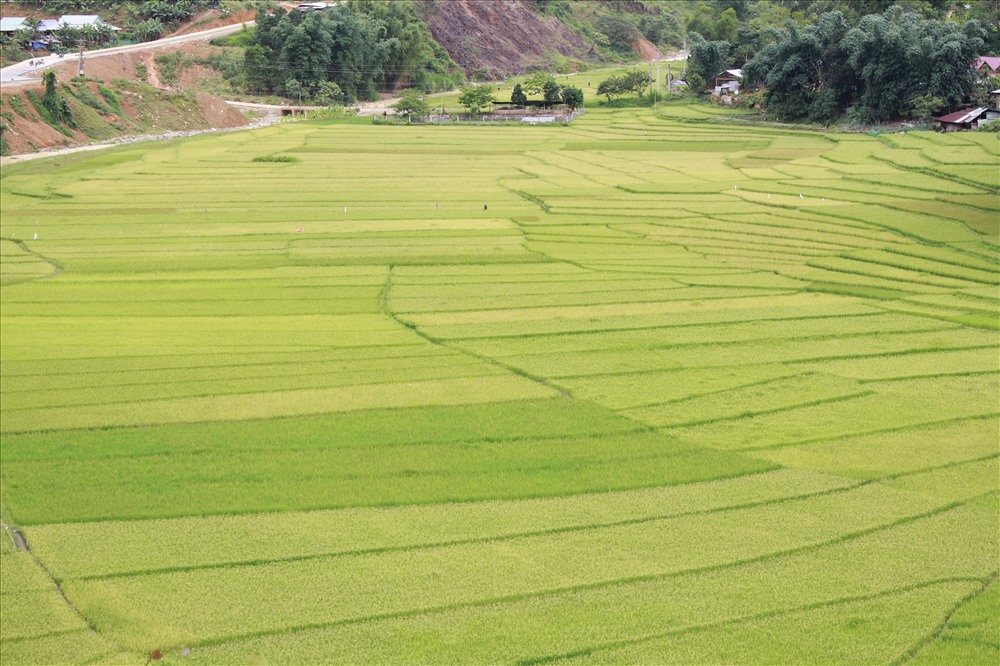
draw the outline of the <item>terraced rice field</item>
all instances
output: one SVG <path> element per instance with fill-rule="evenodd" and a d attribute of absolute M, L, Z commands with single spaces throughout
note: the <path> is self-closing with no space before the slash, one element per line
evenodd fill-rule
<path fill-rule="evenodd" d="M 155 648 L 171 663 L 976 663 L 1000 660 L 998 566 L 1000 142 L 982 134 L 866 136 L 727 126 L 710 121 L 722 112 L 689 104 L 650 110 L 593 110 L 569 127 L 401 127 L 306 122 L 44 160 L 3 170 L 0 232 L 3 520 L 32 550 L 1 536 L 0 656 L 3 663 L 144 663 Z M 298 162 L 253 162 L 265 155 L 295 156 Z"/>

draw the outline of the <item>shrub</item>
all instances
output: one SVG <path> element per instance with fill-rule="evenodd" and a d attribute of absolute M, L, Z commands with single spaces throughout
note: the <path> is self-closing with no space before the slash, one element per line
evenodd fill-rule
<path fill-rule="evenodd" d="M 12 109 L 19 115 L 25 118 L 29 118 L 27 110 L 20 96 L 14 94 L 8 101 Z"/>
<path fill-rule="evenodd" d="M 123 116 L 124 114 L 119 97 L 116 92 L 102 84 L 97 83 L 98 91 L 107 103 L 118 115 Z"/>
<path fill-rule="evenodd" d="M 83 103 L 96 110 L 103 115 L 110 115 L 115 111 L 99 96 L 92 91 L 85 83 L 80 82 L 76 84 L 75 91 L 66 86 L 65 89 L 68 93 L 72 94 Z"/>
<path fill-rule="evenodd" d="M 416 116 L 427 116 L 430 112 L 430 106 L 426 99 L 420 91 L 413 89 L 409 89 L 402 92 L 400 101 L 391 106 L 398 114 Z"/>
<path fill-rule="evenodd" d="M 261 163 L 296 163 L 301 161 L 298 157 L 287 155 L 267 155 L 265 156 L 259 156 L 255 157 L 250 161 Z"/>
<path fill-rule="evenodd" d="M 561 101 L 571 109 L 575 109 L 583 106 L 584 102 L 584 92 L 579 88 L 571 86 L 564 86 L 561 90 Z"/>
<path fill-rule="evenodd" d="M 160 79 L 165 83 L 172 85 L 176 85 L 178 72 L 181 68 L 183 55 L 181 51 L 170 54 L 166 54 L 156 57 L 155 61 L 159 68 L 160 72 Z"/>

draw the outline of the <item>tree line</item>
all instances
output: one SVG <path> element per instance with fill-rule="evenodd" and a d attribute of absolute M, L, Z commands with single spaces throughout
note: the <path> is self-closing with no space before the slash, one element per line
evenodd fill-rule
<path fill-rule="evenodd" d="M 879 14 L 864 15 L 852 23 L 841 10 L 822 13 L 815 24 L 801 26 L 793 21 L 767 31 L 759 48 L 743 68 L 743 92 L 760 85 L 768 114 L 783 120 L 806 120 L 827 124 L 849 110 L 853 118 L 862 122 L 882 122 L 907 117 L 927 118 L 937 111 L 958 106 L 970 97 L 978 80 L 972 65 L 984 47 L 984 30 L 975 19 L 962 24 L 930 18 L 896 5 Z M 692 36 L 689 83 L 694 87 L 704 87 L 733 60 L 732 44 L 726 40 L 707 40 L 696 32 Z"/>
<path fill-rule="evenodd" d="M 544 72 L 537 72 L 522 82 L 514 84 L 511 94 L 511 103 L 516 108 L 523 108 L 529 105 L 528 94 L 543 96 L 541 102 L 546 106 L 563 105 L 572 110 L 582 107 L 584 103 L 584 94 L 581 88 L 568 85 L 559 85 L 553 76 Z M 498 102 L 493 84 L 477 85 L 461 85 L 461 93 L 458 97 L 458 102 L 472 114 L 477 114 L 483 109 Z M 431 105 L 419 90 L 409 89 L 401 92 L 401 99 L 392 106 L 399 115 L 426 116 L 431 113 Z"/>

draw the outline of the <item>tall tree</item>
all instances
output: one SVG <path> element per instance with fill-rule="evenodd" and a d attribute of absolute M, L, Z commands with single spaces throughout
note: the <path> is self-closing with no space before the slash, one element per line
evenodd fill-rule
<path fill-rule="evenodd" d="M 479 86 L 471 85 L 462 87 L 462 93 L 458 98 L 459 103 L 466 107 L 473 114 L 477 114 L 482 109 L 495 101 L 493 94 L 493 86 L 488 84 Z"/>
<path fill-rule="evenodd" d="M 848 62 L 849 54 L 841 43 L 851 28 L 841 12 L 830 12 L 821 16 L 818 24 L 801 28 L 789 20 L 784 30 L 775 31 L 778 39 L 760 51 L 744 68 L 744 86 L 762 84 L 767 88 L 766 103 L 770 113 L 784 119 L 797 119 L 808 118 L 817 122 L 829 122 L 850 103 L 857 89 L 857 77 Z"/>
<path fill-rule="evenodd" d="M 700 87 L 710 84 L 715 76 L 724 69 L 727 63 L 731 46 L 729 42 L 724 40 L 707 41 L 699 33 L 692 33 L 691 38 L 690 57 L 689 64 L 694 76 L 690 76 L 692 84 Z"/>

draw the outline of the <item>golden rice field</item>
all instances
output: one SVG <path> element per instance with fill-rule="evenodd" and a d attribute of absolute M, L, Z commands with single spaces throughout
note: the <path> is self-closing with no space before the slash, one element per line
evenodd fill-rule
<path fill-rule="evenodd" d="M 144 664 L 155 649 L 171 664 L 442 663 L 996 663 L 1000 658 L 1000 504 L 1000 141 L 987 134 L 838 134 L 725 124 L 716 108 L 679 103 L 653 109 L 593 109 L 568 127 L 378 126 L 360 122 L 306 122 L 45 159 L 3 169 L 0 187 L 2 517 L 0 659 L 5 664 Z"/>

